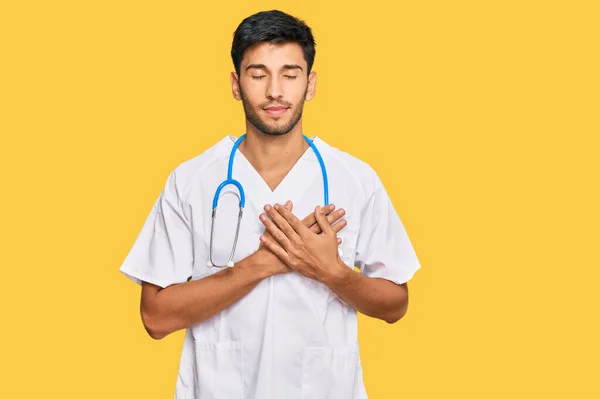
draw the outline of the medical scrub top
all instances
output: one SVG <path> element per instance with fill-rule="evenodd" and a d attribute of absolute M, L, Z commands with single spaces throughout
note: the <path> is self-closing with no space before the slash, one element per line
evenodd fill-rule
<path fill-rule="evenodd" d="M 175 399 L 367 399 L 359 351 L 357 312 L 332 292 L 326 285 L 295 272 L 271 276 L 263 280 L 249 293 L 233 305 L 207 320 L 186 329 L 175 389 Z M 119 270 L 138 284 L 144 281 L 163 287 L 207 277 L 223 269 L 208 267 L 212 203 L 216 189 L 226 179 L 229 157 L 236 137 L 228 135 L 204 152 L 180 164 L 172 171 L 124 262 Z M 331 203 L 346 210 L 347 226 L 338 233 L 343 262 L 350 268 L 358 267 L 361 273 L 369 277 L 386 279 L 398 284 L 406 283 L 421 266 L 403 225 L 378 175 L 368 164 L 328 144 L 318 137 L 310 137 L 321 154 L 327 169 Z M 313 212 L 316 205 L 324 205 L 323 180 L 320 164 L 312 149 L 308 148 L 275 190 L 271 189 L 239 150 L 234 157 L 232 176 L 244 186 L 246 200 L 234 262 L 247 257 L 258 249 L 260 236 L 265 229 L 259 218 L 265 204 L 293 202 L 293 213 L 300 219 Z M 237 223 L 238 203 L 235 186 L 229 184 L 221 193 L 214 230 L 213 258 L 217 264 L 224 265 L 229 257 Z"/>

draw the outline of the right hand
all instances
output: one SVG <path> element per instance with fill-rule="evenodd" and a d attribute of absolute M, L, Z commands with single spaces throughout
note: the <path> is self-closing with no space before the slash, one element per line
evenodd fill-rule
<path fill-rule="evenodd" d="M 256 256 L 260 256 L 260 263 L 268 265 L 272 269 L 272 273 L 275 274 L 287 273 L 293 271 L 272 252 L 261 243 L 255 254 Z M 343 209 L 339 209 L 335 210 L 335 206 L 331 204 L 323 208 L 329 223 L 331 224 L 334 231 L 336 233 L 343 229 L 346 225 L 346 221 L 342 220 L 334 225 L 333 224 L 341 218 L 345 213 Z M 302 223 L 312 231 L 317 234 L 321 233 L 321 229 L 315 218 L 314 212 L 312 212 L 302 220 Z M 292 205 L 289 200 L 285 205 L 286 209 L 292 210 Z M 263 234 L 269 238 L 272 238 L 271 234 L 267 229 Z M 337 240 L 337 244 L 340 245 L 342 241 L 338 236 Z"/>

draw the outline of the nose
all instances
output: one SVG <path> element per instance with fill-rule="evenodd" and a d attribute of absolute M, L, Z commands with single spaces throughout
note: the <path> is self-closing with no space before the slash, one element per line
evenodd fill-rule
<path fill-rule="evenodd" d="M 266 96 L 268 97 L 277 99 L 283 96 L 283 91 L 281 83 L 281 79 L 277 76 L 276 75 L 272 75 L 269 79 L 268 83 L 267 88 Z"/>

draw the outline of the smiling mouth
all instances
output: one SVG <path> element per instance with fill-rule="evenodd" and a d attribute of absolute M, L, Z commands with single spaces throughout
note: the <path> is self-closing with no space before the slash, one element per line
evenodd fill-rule
<path fill-rule="evenodd" d="M 289 109 L 285 107 L 274 107 L 272 108 L 268 108 L 264 109 L 266 113 L 267 112 L 270 115 L 278 116 L 283 114 Z"/>

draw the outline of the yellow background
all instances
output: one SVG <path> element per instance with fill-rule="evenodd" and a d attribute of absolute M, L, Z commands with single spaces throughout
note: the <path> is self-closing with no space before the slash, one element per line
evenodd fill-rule
<path fill-rule="evenodd" d="M 360 338 L 366 383 L 370 398 L 599 398 L 599 221 L 599 12 L 593 1 L 437 1 L 344 3 L 340 2 L 264 2 L 48 1 L 3 1 L 0 10 L 1 247 L 1 398 L 170 398 L 173 394 L 184 331 L 156 342 L 146 335 L 138 313 L 140 289 L 118 271 L 172 168 L 198 154 L 228 133 L 238 135 L 244 130 L 243 109 L 230 93 L 229 74 L 233 68 L 229 54 L 233 30 L 243 18 L 257 11 L 278 8 L 307 20 L 317 39 L 318 96 L 305 107 L 305 133 L 317 136 L 371 164 L 383 179 L 423 265 L 411 283 L 408 315 L 396 325 L 360 318 Z"/>

